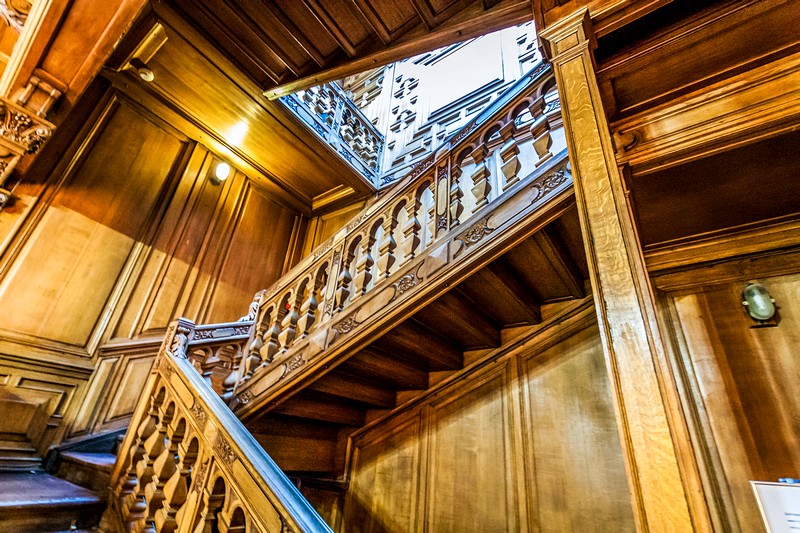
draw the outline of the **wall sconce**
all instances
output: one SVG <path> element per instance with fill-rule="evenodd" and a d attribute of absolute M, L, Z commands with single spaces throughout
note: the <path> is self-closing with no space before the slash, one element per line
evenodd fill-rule
<path fill-rule="evenodd" d="M 231 172 L 231 167 L 228 163 L 224 162 L 218 162 L 214 170 L 213 181 L 218 184 L 224 182 L 229 176 Z"/>
<path fill-rule="evenodd" d="M 770 295 L 765 287 L 761 283 L 753 282 L 744 287 L 742 294 L 742 304 L 751 318 L 758 323 L 752 327 L 764 327 L 777 326 L 777 322 L 773 319 L 776 313 L 775 301 Z"/>

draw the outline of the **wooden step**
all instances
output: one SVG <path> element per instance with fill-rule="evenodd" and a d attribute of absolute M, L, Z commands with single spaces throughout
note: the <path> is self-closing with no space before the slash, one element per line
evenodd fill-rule
<path fill-rule="evenodd" d="M 58 455 L 58 465 L 55 471 L 58 477 L 101 494 L 110 486 L 111 473 L 117 457 L 111 453 L 65 452 Z"/>
<path fill-rule="evenodd" d="M 41 533 L 63 531 L 68 531 L 72 525 L 80 529 L 89 530 L 98 524 L 105 506 L 103 499 L 94 492 L 64 480 L 42 473 L 0 473 L 0 531 L 7 531 L 17 533 Z"/>

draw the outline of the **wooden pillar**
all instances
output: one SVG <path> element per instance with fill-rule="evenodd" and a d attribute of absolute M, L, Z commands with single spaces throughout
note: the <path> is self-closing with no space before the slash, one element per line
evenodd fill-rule
<path fill-rule="evenodd" d="M 545 29 L 539 34 L 549 52 L 556 76 L 575 186 L 576 198 L 591 275 L 591 280 L 625 459 L 637 526 L 640 531 L 711 531 L 710 525 L 686 428 L 658 329 L 652 295 L 616 161 L 596 79 L 592 50 L 594 43 L 588 10 L 584 8 Z"/>

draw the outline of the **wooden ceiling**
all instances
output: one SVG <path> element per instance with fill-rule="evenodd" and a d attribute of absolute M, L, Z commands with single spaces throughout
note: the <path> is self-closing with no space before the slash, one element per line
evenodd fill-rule
<path fill-rule="evenodd" d="M 533 13 L 531 0 L 253 0 L 235 3 L 228 0 L 169 0 L 169 4 L 227 56 L 272 99 L 300 89 L 343 77 L 440 47 L 531 20 Z"/>

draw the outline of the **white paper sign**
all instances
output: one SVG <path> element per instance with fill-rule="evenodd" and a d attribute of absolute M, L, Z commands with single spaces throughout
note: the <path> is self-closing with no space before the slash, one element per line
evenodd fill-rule
<path fill-rule="evenodd" d="M 751 481 L 762 516 L 769 533 L 800 533 L 800 484 L 777 483 L 757 481 Z"/>

